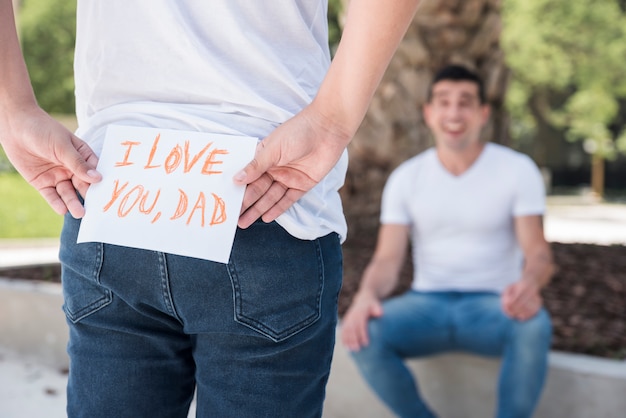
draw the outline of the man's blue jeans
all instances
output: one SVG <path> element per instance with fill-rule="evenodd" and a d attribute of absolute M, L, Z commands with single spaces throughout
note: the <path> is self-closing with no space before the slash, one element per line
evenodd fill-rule
<path fill-rule="evenodd" d="M 431 355 L 448 351 L 464 351 L 487 356 L 502 356 L 502 362 L 498 386 L 497 418 L 531 417 L 538 401 L 544 384 L 551 337 L 551 323 L 548 313 L 543 309 L 528 321 L 517 321 L 508 317 L 502 312 L 500 296 L 494 293 L 430 292 L 409 291 L 401 296 L 387 300 L 383 306 L 384 313 L 382 317 L 371 320 L 369 324 L 370 344 L 352 355 L 367 382 L 392 411 L 401 417 L 435 417 L 434 413 L 421 398 L 416 381 L 404 363 L 404 359 Z"/>
<path fill-rule="evenodd" d="M 297 240 L 275 223 L 256 223 L 248 229 L 237 231 L 230 262 L 223 264 L 168 254 L 98 243 L 75 244 L 79 222 L 67 215 L 62 235 L 60 256 L 63 272 L 64 309 L 70 329 L 68 349 L 70 360 L 67 409 L 69 417 L 186 418 L 194 392 L 197 388 L 197 417 L 227 417 L 320 417 L 334 345 L 338 293 L 341 285 L 342 261 L 339 239 L 335 233 L 313 241 Z"/>

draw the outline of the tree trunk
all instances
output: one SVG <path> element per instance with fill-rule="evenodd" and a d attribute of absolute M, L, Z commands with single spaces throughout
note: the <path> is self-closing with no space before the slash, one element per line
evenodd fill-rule
<path fill-rule="evenodd" d="M 594 198 L 600 201 L 603 199 L 604 195 L 605 173 L 605 161 L 604 157 L 596 153 L 592 155 L 592 167 L 591 174 L 592 194 Z"/>
<path fill-rule="evenodd" d="M 509 71 L 504 62 L 504 56 L 499 44 L 501 28 L 501 0 L 423 0 L 405 37 L 393 58 L 373 99 L 365 119 L 349 147 L 350 163 L 345 186 L 341 191 L 351 237 L 362 239 L 362 234 L 370 235 L 377 228 L 382 189 L 389 174 L 397 165 L 433 144 L 423 120 L 420 109 L 426 100 L 428 87 L 434 73 L 441 67 L 450 63 L 463 64 L 476 71 L 484 79 L 487 98 L 492 108 L 491 120 L 484 132 L 485 139 L 507 144 L 509 140 L 507 115 L 504 110 L 504 97 L 509 78 Z M 343 0 L 345 11 L 350 0 Z"/>

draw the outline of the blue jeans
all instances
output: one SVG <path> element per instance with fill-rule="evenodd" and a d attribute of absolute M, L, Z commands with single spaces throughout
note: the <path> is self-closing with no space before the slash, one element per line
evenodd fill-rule
<path fill-rule="evenodd" d="M 531 417 L 538 401 L 544 384 L 551 337 L 551 323 L 548 313 L 543 309 L 531 319 L 524 321 L 513 320 L 503 313 L 499 294 L 483 292 L 470 293 L 456 292 L 422 292 L 410 291 L 400 296 L 388 300 L 383 304 L 384 313 L 382 317 L 371 320 L 369 324 L 370 345 L 352 354 L 360 372 L 372 388 L 394 413 L 401 417 L 435 417 L 434 413 L 421 398 L 416 381 L 404 363 L 404 359 L 431 355 L 448 351 L 465 351 L 486 356 L 501 356 L 502 360 L 498 388 L 497 418 Z"/>
<path fill-rule="evenodd" d="M 63 272 L 64 307 L 70 330 L 68 349 L 70 360 L 67 409 L 69 417 L 187 418 L 189 406 L 197 389 L 197 417 L 320 417 L 333 353 L 338 295 L 341 286 L 342 260 L 339 238 L 335 233 L 312 241 L 297 240 L 275 223 L 257 222 L 248 229 L 237 231 L 229 264 L 221 264 L 193 258 L 99 243 L 75 244 L 79 222 L 67 215 L 62 235 L 60 256 Z"/>

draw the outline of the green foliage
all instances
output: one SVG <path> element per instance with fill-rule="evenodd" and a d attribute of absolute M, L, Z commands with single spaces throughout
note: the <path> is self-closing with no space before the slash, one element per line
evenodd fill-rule
<path fill-rule="evenodd" d="M 0 238 L 25 238 L 58 237 L 62 228 L 63 218 L 53 211 L 35 189 L 31 186 L 17 173 L 0 173 L 0 209 Z"/>
<path fill-rule="evenodd" d="M 626 61 L 626 15 L 623 1 L 613 0 L 505 0 L 503 10 L 504 30 L 501 39 L 509 67 L 513 70 L 513 78 L 506 104 L 516 121 L 512 134 L 518 137 L 529 134 L 534 129 L 534 117 L 529 114 L 529 102 L 542 104 L 534 107 L 549 124 L 565 131 L 568 140 L 584 140 L 589 151 L 604 157 L 613 157 L 617 148 L 626 150 L 625 127 L 620 125 L 618 116 L 626 111 L 620 104 L 626 96 L 626 78 L 623 74 Z"/>
<path fill-rule="evenodd" d="M 8 159 L 4 151 L 0 145 L 0 173 L 5 172 L 14 172 L 15 170 Z"/>
<path fill-rule="evenodd" d="M 332 51 L 334 52 L 338 44 L 341 37 L 341 26 L 340 22 L 343 9 L 343 5 L 341 0 L 328 0 L 328 15 L 329 37 L 329 43 Z"/>
<path fill-rule="evenodd" d="M 48 112 L 63 113 L 74 113 L 75 108 L 74 103 L 73 58 L 74 51 L 76 2 L 64 0 L 22 0 L 22 5 L 19 11 L 19 19 L 20 37 L 26 61 L 34 90 L 40 106 Z"/>

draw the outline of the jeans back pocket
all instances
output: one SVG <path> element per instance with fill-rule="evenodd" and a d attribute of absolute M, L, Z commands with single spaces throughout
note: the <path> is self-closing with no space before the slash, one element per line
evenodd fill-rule
<path fill-rule="evenodd" d="M 245 230 L 238 230 L 229 265 L 229 271 L 233 288 L 235 309 L 235 320 L 277 342 L 284 340 L 308 327 L 319 319 L 321 314 L 321 299 L 324 286 L 324 274 L 319 241 L 300 240 L 290 235 L 275 223 L 267 224 L 257 223 Z"/>

